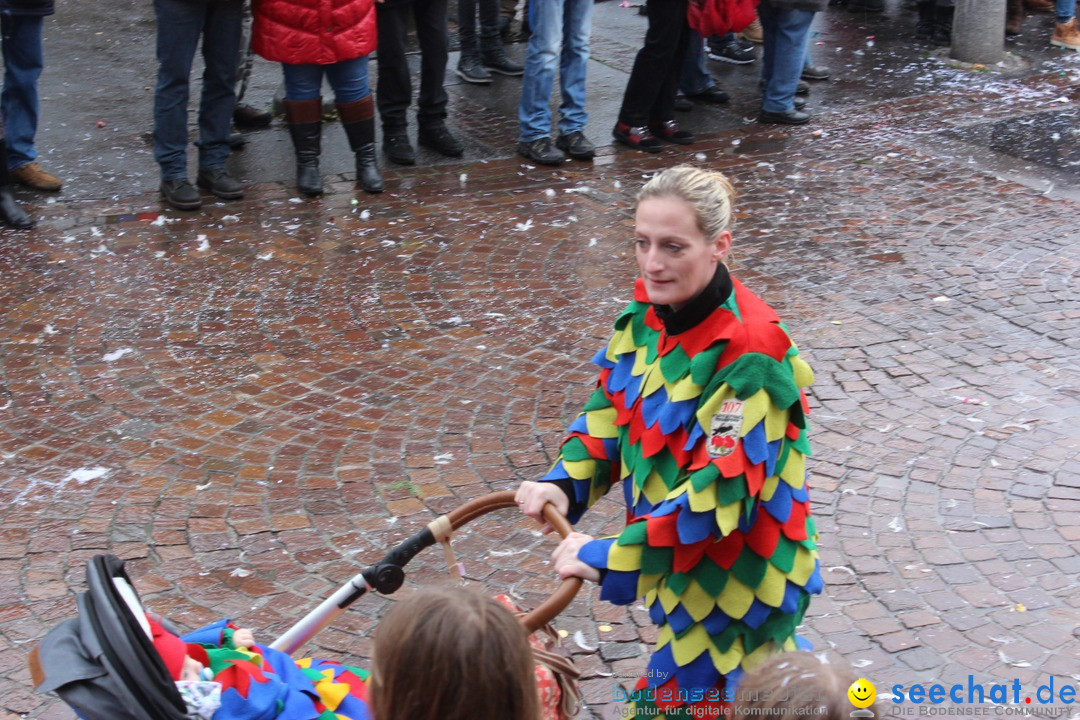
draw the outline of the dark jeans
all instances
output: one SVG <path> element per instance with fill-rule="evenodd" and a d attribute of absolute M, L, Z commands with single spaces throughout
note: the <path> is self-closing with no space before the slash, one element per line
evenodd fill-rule
<path fill-rule="evenodd" d="M 160 167 L 162 181 L 187 177 L 188 107 L 190 76 L 195 53 L 201 37 L 204 66 L 199 114 L 199 169 L 218 169 L 223 168 L 230 152 L 230 125 L 235 102 L 235 78 L 241 35 L 242 3 L 237 0 L 153 0 L 158 23 L 157 46 L 158 74 L 154 100 L 154 156 Z"/>
<path fill-rule="evenodd" d="M 683 60 L 689 40 L 690 29 L 686 19 L 688 0 L 648 0 L 646 7 L 648 23 L 644 44 L 636 57 L 624 95 L 619 121 L 634 127 L 673 120 L 675 98 Z"/>
<path fill-rule="evenodd" d="M 499 0 L 458 0 L 458 23 L 461 51 L 463 55 L 474 54 L 481 52 L 489 52 L 501 43 L 498 27 L 499 15 Z M 477 23 L 477 12 L 479 8 L 479 33 Z"/>
<path fill-rule="evenodd" d="M 44 16 L 0 15 L 3 39 L 2 50 L 5 70 L 0 104 L 6 136 L 5 141 L 10 169 L 18 169 L 34 161 L 37 157 L 35 137 L 38 124 L 39 110 L 38 80 L 44 66 L 42 37 Z"/>
<path fill-rule="evenodd" d="M 421 55 L 421 66 L 417 118 L 418 124 L 422 127 L 441 123 L 446 117 L 447 94 L 443 87 L 448 54 L 447 0 L 413 0 L 405 3 L 376 4 L 378 36 L 378 59 L 377 102 L 384 134 L 404 131 L 408 124 L 406 113 L 411 101 L 412 91 L 411 79 L 405 51 L 405 45 L 409 14 L 413 14 Z"/>

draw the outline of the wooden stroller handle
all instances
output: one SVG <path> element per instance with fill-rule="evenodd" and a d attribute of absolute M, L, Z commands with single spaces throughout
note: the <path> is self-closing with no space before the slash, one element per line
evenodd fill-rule
<path fill-rule="evenodd" d="M 556 591 L 537 607 L 520 619 L 529 632 L 533 632 L 552 620 L 570 604 L 583 583 L 582 578 L 566 578 Z M 508 490 L 493 493 L 476 498 L 451 511 L 446 516 L 455 530 L 476 518 L 494 510 L 516 507 L 515 491 Z M 573 532 L 573 528 L 565 517 L 549 502 L 544 508 L 544 516 L 563 539 Z"/>

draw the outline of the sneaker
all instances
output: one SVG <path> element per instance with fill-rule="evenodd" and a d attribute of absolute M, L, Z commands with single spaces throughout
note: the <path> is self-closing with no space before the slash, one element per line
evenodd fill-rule
<path fill-rule="evenodd" d="M 517 146 L 517 152 L 528 159 L 541 165 L 554 166 L 560 165 L 565 161 L 566 157 L 562 151 L 554 147 L 549 137 L 544 137 L 530 142 L 520 141 Z"/>
<path fill-rule="evenodd" d="M 1080 51 L 1080 30 L 1078 27 L 1077 18 L 1073 17 L 1068 23 L 1063 24 L 1057 23 L 1050 41 L 1051 45 L 1068 49 Z"/>
<path fill-rule="evenodd" d="M 197 176 L 197 183 L 198 187 L 205 189 L 219 198 L 230 200 L 242 198 L 244 194 L 242 185 L 224 169 L 207 169 L 200 170 Z"/>
<path fill-rule="evenodd" d="M 587 139 L 583 132 L 579 130 L 558 137 L 555 142 L 556 147 L 565 152 L 572 158 L 579 160 L 592 160 L 595 156 L 595 145 Z"/>
<path fill-rule="evenodd" d="M 404 165 L 415 165 L 416 161 L 415 151 L 406 133 L 403 131 L 384 134 L 383 139 L 383 149 L 389 160 L 395 164 Z"/>
<path fill-rule="evenodd" d="M 650 124 L 649 129 L 656 137 L 677 144 L 690 144 L 694 142 L 695 138 L 691 132 L 682 129 L 675 120 L 670 120 L 662 123 Z"/>
<path fill-rule="evenodd" d="M 237 127 L 246 128 L 261 128 L 269 126 L 273 119 L 272 113 L 266 110 L 261 110 L 247 104 L 242 103 L 238 103 L 234 109 L 233 114 L 233 121 Z"/>
<path fill-rule="evenodd" d="M 201 207 L 201 199 L 197 190 L 185 177 L 171 180 L 163 180 L 160 187 L 160 191 L 166 202 L 173 207 L 179 210 L 194 210 Z"/>
<path fill-rule="evenodd" d="M 642 126 L 634 127 L 622 122 L 617 122 L 612 133 L 615 139 L 625 145 L 645 152 L 656 153 L 661 151 L 663 146 L 660 140 L 654 136 L 648 127 Z"/>
<path fill-rule="evenodd" d="M 419 128 L 418 137 L 418 143 L 422 146 L 435 150 L 443 155 L 451 157 L 461 157 L 465 147 L 448 129 L 443 122 L 432 125 Z"/>
<path fill-rule="evenodd" d="M 489 84 L 493 81 L 490 73 L 481 62 L 478 56 L 472 55 L 462 55 L 460 59 L 456 70 L 456 74 L 467 82 L 477 84 Z"/>
<path fill-rule="evenodd" d="M 59 191 L 62 186 L 62 180 L 56 176 L 42 169 L 36 161 L 10 171 L 11 179 L 25 186 L 42 191 Z"/>
<path fill-rule="evenodd" d="M 483 65 L 488 71 L 497 73 L 508 76 L 521 76 L 524 72 L 524 66 L 511 60 L 507 55 L 502 46 L 496 46 L 494 50 L 482 54 L 482 61 Z"/>
<path fill-rule="evenodd" d="M 735 41 L 714 45 L 710 44 L 707 56 L 712 60 L 734 64 L 748 64 L 754 62 L 755 56 L 751 49 Z"/>
<path fill-rule="evenodd" d="M 737 34 L 740 37 L 750 42 L 757 44 L 763 44 L 763 30 L 760 19 L 755 18 L 755 20 L 741 32 Z"/>

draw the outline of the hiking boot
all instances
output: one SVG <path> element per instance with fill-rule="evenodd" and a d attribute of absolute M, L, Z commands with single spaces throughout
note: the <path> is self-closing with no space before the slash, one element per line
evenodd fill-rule
<path fill-rule="evenodd" d="M 490 50 L 482 53 L 482 62 L 486 70 L 508 76 L 521 76 L 524 72 L 524 66 L 515 62 L 508 57 L 504 49 L 500 44 Z"/>
<path fill-rule="evenodd" d="M 36 161 L 10 171 L 11 179 L 25 186 L 42 191 L 59 191 L 62 186 L 62 180 L 56 176 L 42 169 Z"/>
<path fill-rule="evenodd" d="M 565 161 L 566 157 L 562 151 L 553 146 L 550 137 L 544 137 L 528 142 L 520 141 L 517 146 L 517 152 L 528 159 L 541 165 L 554 166 L 560 165 Z"/>
<path fill-rule="evenodd" d="M 759 18 L 755 18 L 753 22 L 737 35 L 750 42 L 757 44 L 763 44 L 763 29 Z"/>
<path fill-rule="evenodd" d="M 241 199 L 244 194 L 242 185 L 223 168 L 203 169 L 198 172 L 197 179 L 198 187 L 205 189 L 217 197 L 228 200 Z"/>
<path fill-rule="evenodd" d="M 272 113 L 266 110 L 261 110 L 247 104 L 238 103 L 233 112 L 233 121 L 237 127 L 246 128 L 263 128 L 269 126 L 273 119 Z"/>
<path fill-rule="evenodd" d="M 419 128 L 418 137 L 418 143 L 422 146 L 433 149 L 443 155 L 451 157 L 461 157 L 465 147 L 448 129 L 444 123 L 440 122 L 429 126 Z"/>
<path fill-rule="evenodd" d="M 401 165 L 415 165 L 416 161 L 415 151 L 406 132 L 402 131 L 389 133 L 384 128 L 383 146 L 383 150 L 391 162 Z"/>
<path fill-rule="evenodd" d="M 1078 27 L 1077 18 L 1073 17 L 1068 23 L 1063 24 L 1057 23 L 1051 38 L 1051 45 L 1073 50 L 1080 50 L 1080 30 Z"/>
<path fill-rule="evenodd" d="M 555 142 L 555 146 L 566 153 L 572 158 L 579 160 L 592 160 L 595 156 L 595 145 L 587 139 L 583 132 L 579 130 L 558 137 Z"/>
<path fill-rule="evenodd" d="M 492 83 L 492 76 L 486 67 L 482 64 L 478 55 L 470 54 L 463 54 L 460 59 L 455 73 L 464 80 L 469 83 L 486 85 Z"/>
<path fill-rule="evenodd" d="M 163 180 L 160 186 L 160 191 L 166 202 L 173 207 L 179 210 L 194 210 L 201 207 L 201 198 L 195 187 L 185 178 L 169 180 Z"/>

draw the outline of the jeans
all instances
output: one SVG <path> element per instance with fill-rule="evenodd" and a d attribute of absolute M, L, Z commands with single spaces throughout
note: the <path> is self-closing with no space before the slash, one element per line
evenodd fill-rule
<path fill-rule="evenodd" d="M 558 126 L 559 133 L 563 135 L 584 130 L 588 117 L 585 107 L 587 65 L 591 49 L 590 44 L 591 26 L 594 0 L 529 0 L 529 23 L 531 34 L 527 49 L 519 110 L 519 142 L 530 142 L 552 135 L 550 101 L 553 88 L 555 68 L 558 61 L 560 75 L 561 97 Z"/>
<path fill-rule="evenodd" d="M 716 83 L 705 67 L 704 39 L 695 31 L 691 29 L 689 42 L 685 53 L 679 80 L 678 90 L 685 95 L 698 95 L 716 87 Z"/>
<path fill-rule="evenodd" d="M 1057 22 L 1063 24 L 1067 22 L 1074 17 L 1076 5 L 1074 0 L 1055 0 L 1055 13 Z"/>
<path fill-rule="evenodd" d="M 44 65 L 42 39 L 44 16 L 4 15 L 0 16 L 0 31 L 2 35 L 2 52 L 5 68 L 2 94 L 0 92 L 0 108 L 6 133 L 4 140 L 8 157 L 8 167 L 13 170 L 33 162 L 37 156 L 34 141 L 38 124 L 39 100 L 37 84 Z"/>
<path fill-rule="evenodd" d="M 190 76 L 196 50 L 202 37 L 202 52 L 205 65 L 198 119 L 199 129 L 199 169 L 204 170 L 223 169 L 230 152 L 230 124 L 235 102 L 235 84 L 237 60 L 240 50 L 242 3 L 238 0 L 153 0 L 158 23 L 157 44 L 158 75 L 154 99 L 154 156 L 159 165 L 162 181 L 187 178 L 188 104 Z"/>
<path fill-rule="evenodd" d="M 648 27 L 643 46 L 636 56 L 624 95 L 618 121 L 633 127 L 666 122 L 673 119 L 675 97 L 691 30 L 687 22 L 687 0 L 649 0 L 646 4 Z"/>
<path fill-rule="evenodd" d="M 443 86 L 448 56 L 447 0 L 413 0 L 409 2 L 377 3 L 378 74 L 376 99 L 385 135 L 404 132 L 408 124 L 406 113 L 412 99 L 412 86 L 405 48 L 409 14 L 413 15 L 421 57 L 420 88 L 417 100 L 417 120 L 420 127 L 439 125 L 446 117 L 447 94 Z"/>
<path fill-rule="evenodd" d="M 368 76 L 368 57 L 364 56 L 327 65 L 282 63 L 285 89 L 285 98 L 289 100 L 307 100 L 316 99 L 321 96 L 322 79 L 325 75 L 335 93 L 335 100 L 339 105 L 355 101 L 370 95 Z"/>
<path fill-rule="evenodd" d="M 757 10 L 763 27 L 764 37 L 762 60 L 762 77 L 764 84 L 762 110 L 768 112 L 789 112 L 794 110 L 794 95 L 805 63 L 809 31 L 815 12 L 774 7 L 768 0 L 763 0 Z"/>

